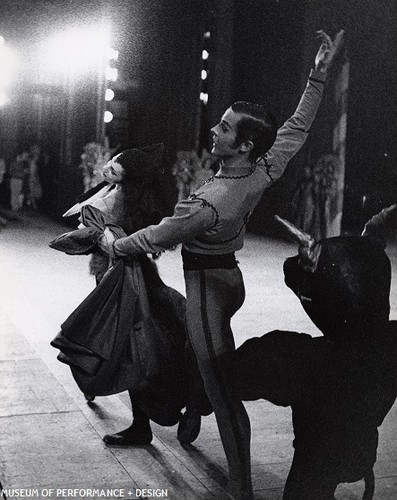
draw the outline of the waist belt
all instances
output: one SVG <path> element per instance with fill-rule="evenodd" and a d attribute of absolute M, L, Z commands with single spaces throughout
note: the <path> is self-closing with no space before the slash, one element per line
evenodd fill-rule
<path fill-rule="evenodd" d="M 237 262 L 234 253 L 223 254 L 221 255 L 192 253 L 182 248 L 181 252 L 183 263 L 183 269 L 186 270 L 218 269 L 232 269 L 237 267 Z"/>

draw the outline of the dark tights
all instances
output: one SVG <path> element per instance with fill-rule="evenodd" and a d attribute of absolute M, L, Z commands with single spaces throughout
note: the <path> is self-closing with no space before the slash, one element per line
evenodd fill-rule
<path fill-rule="evenodd" d="M 136 401 L 136 397 L 129 391 L 130 401 L 131 399 L 132 417 L 132 426 L 136 427 L 136 428 L 145 430 L 150 428 L 150 420 L 146 413 L 144 412 Z"/>

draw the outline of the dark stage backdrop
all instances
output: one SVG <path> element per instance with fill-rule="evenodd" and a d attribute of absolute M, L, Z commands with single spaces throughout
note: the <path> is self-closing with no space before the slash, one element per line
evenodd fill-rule
<path fill-rule="evenodd" d="M 308 70 L 303 70 L 303 55 L 305 40 L 304 21 L 305 17 L 305 3 L 292 0 L 279 1 L 248 0 L 236 2 L 233 47 L 234 52 L 232 83 L 233 100 L 247 100 L 260 103 L 272 110 L 280 126 L 291 115 L 299 101 L 304 85 Z M 275 213 L 283 213 L 296 180 L 296 170 L 306 162 L 307 151 L 304 147 L 290 164 L 287 173 L 272 187 L 268 189 L 249 220 L 248 230 L 259 233 L 267 233 L 277 231 L 273 217 Z"/>
<path fill-rule="evenodd" d="M 165 173 L 163 182 L 171 211 L 176 200 L 175 180 L 170 173 L 178 150 L 189 150 L 195 148 L 200 122 L 200 91 L 201 53 L 204 33 L 208 24 L 209 2 L 200 0 L 190 0 L 183 2 L 168 0 L 159 0 L 155 2 L 137 0 L 133 2 L 119 1 L 119 9 L 111 9 L 115 25 L 119 27 L 119 42 L 120 54 L 119 67 L 124 79 L 133 83 L 128 93 L 129 107 L 129 127 L 127 143 L 123 144 L 124 147 L 164 142 L 166 147 L 164 158 Z"/>
<path fill-rule="evenodd" d="M 354 232 L 360 231 L 364 222 L 381 208 L 397 200 L 397 143 L 396 139 L 397 121 L 397 2 L 393 0 L 352 0 L 348 2 L 341 0 L 328 1 L 324 0 L 306 0 L 307 7 L 305 26 L 307 41 L 313 32 L 321 26 L 333 33 L 342 27 L 346 32 L 346 42 L 347 54 L 350 64 L 346 148 L 346 161 L 343 226 L 345 231 Z M 332 112 L 334 102 L 327 101 L 319 123 L 310 139 L 314 152 L 323 142 L 318 132 L 324 125 L 328 113 Z M 305 60 L 309 59 L 306 52 Z"/>
<path fill-rule="evenodd" d="M 232 86 L 232 100 L 245 99 L 267 104 L 274 110 L 280 125 L 293 110 L 302 91 L 318 45 L 315 35 L 317 29 L 323 29 L 333 35 L 343 27 L 346 32 L 346 56 L 350 62 L 348 101 L 344 205 L 342 231 L 357 232 L 361 230 L 363 222 L 380 208 L 396 200 L 397 194 L 396 122 L 397 118 L 397 48 L 396 19 L 397 3 L 393 0 L 355 0 L 348 2 L 343 0 L 269 1 L 253 0 L 235 1 Z M 249 229 L 259 233 L 278 232 L 272 218 L 275 212 L 289 217 L 289 202 L 303 175 L 304 166 L 332 150 L 333 130 L 335 119 L 335 79 L 332 73 L 324 101 L 306 145 L 289 165 L 285 174 L 264 196 L 250 220 Z"/>

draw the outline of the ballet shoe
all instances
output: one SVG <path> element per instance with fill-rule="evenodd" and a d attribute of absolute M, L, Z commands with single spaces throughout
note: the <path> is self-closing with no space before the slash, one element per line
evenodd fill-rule
<path fill-rule="evenodd" d="M 104 442 L 109 445 L 132 446 L 146 445 L 150 444 L 153 438 L 152 432 L 150 428 L 143 430 L 133 426 L 131 426 L 124 430 L 114 434 L 109 434 L 104 436 L 103 439 Z"/>
<path fill-rule="evenodd" d="M 179 423 L 177 433 L 177 438 L 181 444 L 191 444 L 198 436 L 200 432 L 201 426 L 201 416 L 199 412 L 193 410 L 187 410 L 181 417 Z"/>

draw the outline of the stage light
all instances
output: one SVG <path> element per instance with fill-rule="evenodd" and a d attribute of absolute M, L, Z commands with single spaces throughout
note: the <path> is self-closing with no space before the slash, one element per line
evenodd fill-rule
<path fill-rule="evenodd" d="M 201 92 L 200 95 L 200 100 L 204 103 L 202 104 L 207 104 L 208 100 L 208 93 Z"/>
<path fill-rule="evenodd" d="M 74 27 L 64 31 L 48 39 L 42 47 L 40 51 L 40 62 L 43 72 L 53 74 L 59 73 L 65 76 L 76 74 L 80 74 L 104 64 L 110 45 L 110 29 L 108 25 L 104 23 L 100 23 L 91 26 L 81 27 Z"/>
<path fill-rule="evenodd" d="M 104 122 L 106 123 L 110 123 L 113 119 L 113 114 L 109 111 L 105 111 L 104 116 Z"/>
<path fill-rule="evenodd" d="M 119 51 L 114 49 L 115 48 L 110 47 L 108 50 L 108 59 L 111 60 L 117 61 L 119 56 Z"/>
<path fill-rule="evenodd" d="M 202 53 L 202 58 L 203 60 L 207 60 L 209 56 L 209 52 L 207 50 L 203 50 Z"/>
<path fill-rule="evenodd" d="M 203 69 L 201 72 L 201 79 L 204 80 L 207 78 L 207 71 Z"/>
<path fill-rule="evenodd" d="M 118 72 L 117 68 L 109 67 L 106 70 L 106 79 L 114 82 L 116 81 L 118 76 Z"/>
<path fill-rule="evenodd" d="M 106 89 L 105 95 L 105 99 L 106 101 L 110 101 L 113 100 L 114 96 L 115 95 L 113 90 L 108 88 L 109 89 Z"/>

